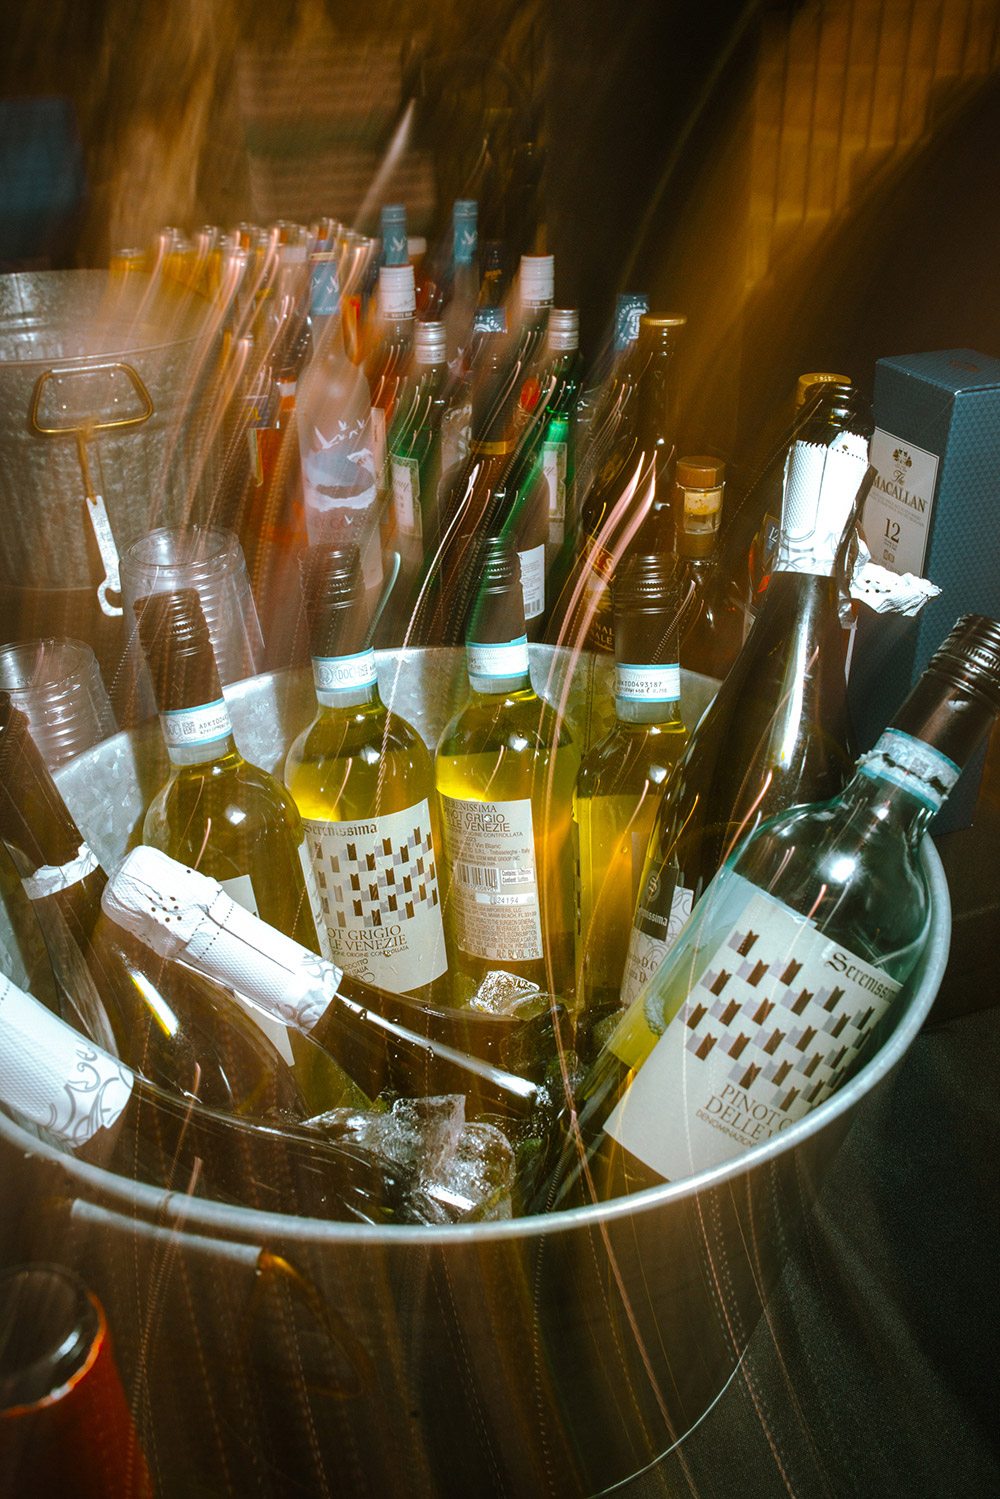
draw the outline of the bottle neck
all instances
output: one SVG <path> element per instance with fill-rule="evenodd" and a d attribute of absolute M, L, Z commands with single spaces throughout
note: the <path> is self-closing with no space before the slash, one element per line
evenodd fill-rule
<path fill-rule="evenodd" d="M 238 753 L 234 737 L 229 710 L 220 688 L 217 697 L 210 701 L 160 710 L 161 729 L 171 764 L 180 767 L 210 763 Z"/>
<path fill-rule="evenodd" d="M 63 904 L 66 898 L 86 914 L 89 924 L 96 920 L 106 876 L 67 807 L 36 747 L 25 732 L 19 742 L 10 741 L 3 746 L 4 771 L 0 784 L 0 835 L 32 901 L 44 901 L 51 896 L 58 896 Z"/>
<path fill-rule="evenodd" d="M 374 648 L 364 648 L 354 653 L 327 656 L 316 654 L 312 655 L 312 671 L 317 700 L 322 708 L 334 711 L 375 705 L 382 706 L 378 688 Z"/>
<path fill-rule="evenodd" d="M 493 698 L 504 696 L 531 688 L 527 637 L 522 625 L 522 634 L 508 640 L 492 642 L 468 641 L 466 647 L 466 661 L 471 689 L 478 695 Z"/>
<path fill-rule="evenodd" d="M 641 446 L 651 456 L 666 459 L 673 453 L 676 430 L 676 405 L 674 371 L 676 345 L 673 337 L 664 335 L 647 341 L 646 360 L 641 376 L 637 414 L 637 435 Z"/>

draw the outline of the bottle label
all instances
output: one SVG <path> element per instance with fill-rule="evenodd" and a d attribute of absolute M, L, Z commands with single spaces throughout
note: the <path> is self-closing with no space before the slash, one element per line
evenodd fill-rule
<path fill-rule="evenodd" d="M 427 984 L 446 973 L 447 963 L 429 806 L 426 798 L 410 808 L 364 820 L 340 821 L 304 820 L 308 847 L 320 899 L 321 917 L 330 944 L 333 961 L 355 978 L 393 993 L 405 993 Z"/>
<path fill-rule="evenodd" d="M 62 866 L 43 866 L 37 869 L 34 874 L 23 878 L 22 883 L 26 895 L 33 901 L 70 888 L 79 883 L 100 866 L 96 856 L 86 844 L 82 844 L 74 858 Z"/>
<path fill-rule="evenodd" d="M 631 932 L 621 991 L 621 1005 L 628 1007 L 652 977 L 676 942 L 691 913 L 693 901 L 693 891 L 676 885 L 672 889 L 666 920 L 661 920 L 656 912 L 643 907 L 639 917 Z M 663 935 L 656 935 L 657 930 Z"/>
<path fill-rule="evenodd" d="M 527 636 L 523 635 L 517 639 L 504 643 L 485 644 L 468 642 L 466 648 L 468 674 L 475 690 L 486 692 L 504 689 L 499 685 L 513 678 L 528 674 L 529 664 Z"/>
<path fill-rule="evenodd" d="M 278 1020 L 266 1014 L 243 997 L 240 993 L 233 991 L 233 997 L 249 1017 L 267 1036 L 288 1065 L 294 1066 L 295 1060 L 287 1028 Z M 244 874 L 219 881 L 224 891 L 241 907 L 255 916 L 260 916 L 251 876 Z"/>
<path fill-rule="evenodd" d="M 317 699 L 322 706 L 336 706 L 342 695 L 356 693 L 377 683 L 375 654 L 372 647 L 348 656 L 334 657 L 312 657 L 313 678 Z"/>
<path fill-rule="evenodd" d="M 543 543 L 536 547 L 519 552 L 525 620 L 535 619 L 544 614 L 545 608 L 545 545 Z"/>
<path fill-rule="evenodd" d="M 460 947 L 468 954 L 493 961 L 531 961 L 543 957 L 538 891 L 535 864 L 531 801 L 527 799 L 487 802 L 444 796 L 442 800 L 445 846 L 451 872 L 450 898 L 453 906 L 456 937 Z"/>
<path fill-rule="evenodd" d="M 128 1104 L 134 1080 L 130 1071 L 108 1053 L 93 1045 L 26 993 L 5 978 L 0 978 L 0 1098 L 19 1114 L 70 1148 L 82 1146 L 102 1128 L 112 1128 Z"/>
<path fill-rule="evenodd" d="M 567 442 L 544 442 L 542 450 L 542 471 L 548 491 L 548 512 L 550 521 L 562 522 L 565 518 L 566 504 Z"/>
<path fill-rule="evenodd" d="M 372 448 L 374 463 L 374 470 L 377 481 L 381 481 L 386 461 L 386 415 L 383 408 L 373 405 L 371 409 L 371 428 Z"/>
<path fill-rule="evenodd" d="M 864 512 L 865 538 L 874 561 L 899 574 L 910 573 L 922 577 L 928 542 L 939 463 L 939 456 L 881 429 L 876 429 L 871 440 L 871 463 L 879 473 L 866 500 Z"/>
<path fill-rule="evenodd" d="M 678 663 L 658 665 L 634 665 L 615 662 L 615 700 L 626 702 L 677 702 L 680 697 L 680 669 Z"/>
<path fill-rule="evenodd" d="M 311 256 L 310 281 L 310 310 L 315 315 L 323 317 L 332 316 L 340 311 L 340 294 L 336 251 L 316 252 Z"/>
<path fill-rule="evenodd" d="M 886 780 L 903 789 L 932 811 L 939 809 L 959 778 L 961 768 L 935 748 L 900 731 L 891 728 L 883 732 L 873 749 L 860 757 L 857 768 L 862 773 L 874 779 Z"/>
<path fill-rule="evenodd" d="M 168 750 L 207 745 L 224 740 L 232 734 L 232 725 L 228 707 L 223 697 L 212 703 L 193 707 L 160 712 L 160 719 L 164 740 Z"/>
<path fill-rule="evenodd" d="M 604 1125 L 606 1133 L 667 1180 L 675 1180 L 715 1166 L 785 1130 L 821 1102 L 843 1081 L 870 1032 L 902 985 L 816 929 L 810 921 L 742 879 L 745 892 L 741 911 L 718 942 L 702 974 L 638 1071 L 630 1088 Z M 616 1052 L 617 1031 L 608 1043 Z"/>
<path fill-rule="evenodd" d="M 795 572 L 823 576 L 832 576 L 837 551 L 859 487 L 868 467 L 867 444 L 858 434 L 846 432 L 829 447 L 800 441 L 792 444 L 786 463 L 780 537 L 774 572 Z"/>
<path fill-rule="evenodd" d="M 422 517 L 420 503 L 419 466 L 416 459 L 394 455 L 391 460 L 392 480 L 392 502 L 395 525 L 401 535 L 422 538 Z"/>

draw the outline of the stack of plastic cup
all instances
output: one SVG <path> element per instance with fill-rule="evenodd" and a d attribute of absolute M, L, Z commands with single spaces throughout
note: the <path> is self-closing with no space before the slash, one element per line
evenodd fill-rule
<path fill-rule="evenodd" d="M 68 638 L 53 638 L 9 645 L 0 650 L 0 689 L 8 691 L 14 705 L 27 715 L 33 740 L 49 768 L 53 769 L 115 732 L 117 727 L 95 654 L 88 644 Z"/>

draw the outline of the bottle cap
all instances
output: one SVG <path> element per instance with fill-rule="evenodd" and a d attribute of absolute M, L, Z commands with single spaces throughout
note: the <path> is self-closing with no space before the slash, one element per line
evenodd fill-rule
<path fill-rule="evenodd" d="M 675 469 L 675 479 L 678 486 L 683 487 L 710 489 L 722 486 L 725 479 L 725 462 L 710 455 L 678 458 Z"/>
<path fill-rule="evenodd" d="M 381 209 L 381 231 L 383 246 L 384 265 L 391 267 L 404 265 L 407 261 L 406 208 L 401 204 L 386 204 Z"/>
<path fill-rule="evenodd" d="M 369 615 L 359 546 L 355 544 L 322 543 L 306 547 L 299 555 L 301 585 L 309 628 L 310 652 L 313 657 L 334 657 L 355 654 L 364 648 L 369 625 Z"/>
<path fill-rule="evenodd" d="M 513 538 L 501 535 L 486 538 L 480 558 L 480 566 L 474 571 L 480 579 L 465 638 L 479 644 L 510 642 L 523 636 L 525 631 L 524 609 L 519 556 Z"/>
<path fill-rule="evenodd" d="M 554 295 L 554 255 L 537 256 L 522 255 L 520 266 L 520 297 L 523 305 L 541 305 L 551 303 Z"/>
<path fill-rule="evenodd" d="M 453 212 L 453 222 L 477 222 L 478 212 L 478 205 L 477 200 L 469 200 L 459 199 L 454 201 Z"/>
<path fill-rule="evenodd" d="M 380 268 L 377 293 L 379 314 L 384 319 L 402 318 L 412 316 L 416 310 L 414 266 L 407 264 L 384 265 Z"/>
<path fill-rule="evenodd" d="M 960 684 L 989 705 L 994 712 L 1000 712 L 1000 623 L 986 616 L 968 614 L 960 617 L 943 643 L 932 655 L 927 670 Z"/>
<path fill-rule="evenodd" d="M 417 322 L 415 330 L 414 357 L 417 364 L 430 365 L 444 363 L 446 359 L 446 332 L 445 323 L 438 321 Z"/>
<path fill-rule="evenodd" d="M 795 409 L 798 410 L 805 402 L 816 385 L 835 384 L 850 387 L 852 383 L 851 377 L 833 373 L 807 373 L 799 376 L 796 387 L 795 400 Z"/>
<path fill-rule="evenodd" d="M 575 309 L 554 309 L 550 311 L 547 327 L 547 342 L 549 350 L 558 351 L 575 351 L 579 345 L 579 312 Z"/>
<path fill-rule="evenodd" d="M 677 328 L 684 326 L 687 321 L 686 315 L 662 315 L 645 312 L 640 315 L 640 328 L 654 329 Z"/>
<path fill-rule="evenodd" d="M 139 637 L 149 670 L 157 705 L 162 712 L 211 703 L 222 697 L 221 685 L 210 634 L 198 592 L 194 588 L 154 593 L 135 600 L 133 607 L 137 620 Z"/>
<path fill-rule="evenodd" d="M 454 260 L 456 264 L 471 265 L 476 257 L 478 235 L 478 206 L 476 200 L 455 200 L 453 212 L 453 232 Z"/>

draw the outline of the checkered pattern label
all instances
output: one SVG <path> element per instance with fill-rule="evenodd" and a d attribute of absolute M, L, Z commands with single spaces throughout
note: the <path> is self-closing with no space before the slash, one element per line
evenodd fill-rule
<path fill-rule="evenodd" d="M 447 968 L 434 846 L 427 799 L 412 807 L 364 820 L 344 821 L 303 820 L 320 906 L 334 962 L 353 977 L 395 993 L 411 992 L 441 976 Z"/>
<path fill-rule="evenodd" d="M 719 941 L 701 975 L 605 1125 L 606 1132 L 667 1180 L 674 1180 L 714 1166 L 788 1128 L 826 1098 L 842 1082 L 870 1031 L 901 987 L 899 983 L 821 933 L 808 920 L 746 882 L 747 899 L 738 917 Z M 668 962 L 656 987 L 669 986 Z"/>

